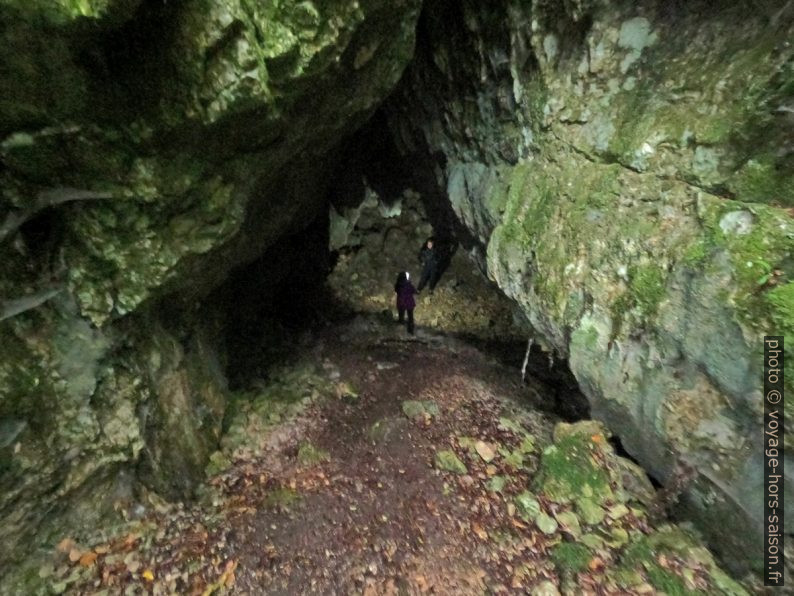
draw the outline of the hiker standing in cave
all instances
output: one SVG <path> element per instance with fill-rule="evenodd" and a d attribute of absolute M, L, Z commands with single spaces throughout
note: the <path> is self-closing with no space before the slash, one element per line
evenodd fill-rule
<path fill-rule="evenodd" d="M 422 264 L 422 272 L 417 290 L 421 292 L 425 285 L 429 285 L 431 295 L 433 292 L 438 280 L 439 260 L 437 252 L 434 246 L 434 238 L 430 237 L 424 243 L 419 253 L 419 259 Z"/>
<path fill-rule="evenodd" d="M 407 313 L 407 330 L 409 334 L 414 334 L 414 311 L 415 305 L 414 294 L 419 293 L 410 280 L 410 276 L 408 272 L 401 272 L 398 276 L 394 288 L 397 298 L 396 297 L 399 324 L 402 324 L 405 320 L 405 316 Z"/>

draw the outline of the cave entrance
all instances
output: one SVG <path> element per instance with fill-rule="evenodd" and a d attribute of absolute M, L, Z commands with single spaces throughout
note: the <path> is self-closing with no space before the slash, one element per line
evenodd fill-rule
<path fill-rule="evenodd" d="M 536 343 L 526 355 L 527 337 L 532 333 L 518 306 L 486 278 L 483 251 L 457 219 L 434 171 L 437 162 L 433 156 L 406 158 L 397 147 L 386 114 L 381 110 L 361 129 L 339 146 L 337 166 L 328 178 L 324 210 L 301 229 L 284 238 L 253 263 L 235 271 L 211 301 L 227 308 L 226 342 L 228 351 L 228 376 L 232 390 L 244 390 L 267 380 L 271 368 L 287 361 L 297 345 L 310 345 L 325 327 L 362 320 L 383 326 L 383 335 L 399 342 L 444 337 L 465 341 L 514 370 L 518 381 L 523 367 L 532 387 L 527 389 L 528 405 L 551 412 L 569 421 L 587 417 L 590 409 L 565 361 L 556 359 Z M 408 271 L 415 284 L 421 273 L 418 253 L 426 238 L 433 236 L 441 259 L 439 283 L 431 296 L 426 288 L 416 298 L 417 335 L 411 338 L 396 322 L 394 283 L 399 272 Z"/>

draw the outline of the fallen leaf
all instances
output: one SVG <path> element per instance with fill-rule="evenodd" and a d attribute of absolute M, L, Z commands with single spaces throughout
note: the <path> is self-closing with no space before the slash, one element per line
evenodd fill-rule
<path fill-rule="evenodd" d="M 82 552 L 78 549 L 76 548 L 72 548 L 69 553 L 69 558 L 72 563 L 79 561 L 82 555 Z"/>
<path fill-rule="evenodd" d="M 601 570 L 604 566 L 603 560 L 599 557 L 593 557 L 588 564 L 589 569 L 592 571 L 596 571 Z"/>
<path fill-rule="evenodd" d="M 154 574 L 150 569 L 146 569 L 142 574 L 142 577 L 146 580 L 150 582 L 154 581 Z"/>
<path fill-rule="evenodd" d="M 123 542 L 123 546 L 129 547 L 133 545 L 138 539 L 139 538 L 138 534 L 134 533 L 129 533 L 125 538 Z"/>
<path fill-rule="evenodd" d="M 95 562 L 97 558 L 97 553 L 89 551 L 82 555 L 79 559 L 79 564 L 84 567 L 91 567 Z"/>
<path fill-rule="evenodd" d="M 70 538 L 65 538 L 60 541 L 56 547 L 57 551 L 66 554 L 70 553 L 76 546 L 76 543 Z"/>
<path fill-rule="evenodd" d="M 475 534 L 482 540 L 488 540 L 488 534 L 480 525 L 476 523 L 472 523 L 472 529 Z"/>
<path fill-rule="evenodd" d="M 229 560 L 226 564 L 224 573 L 221 577 L 221 583 L 227 587 L 232 587 L 235 582 L 235 571 L 238 564 L 236 560 Z"/>

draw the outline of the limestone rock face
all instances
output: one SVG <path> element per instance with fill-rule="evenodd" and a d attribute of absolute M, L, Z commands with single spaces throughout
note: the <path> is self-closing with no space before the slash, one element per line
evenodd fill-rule
<path fill-rule="evenodd" d="M 225 405 L 222 351 L 215 336 L 220 318 L 194 304 L 225 279 L 232 268 L 255 259 L 280 238 L 307 225 L 323 208 L 327 171 L 335 165 L 334 145 L 368 118 L 399 79 L 412 54 L 419 1 L 351 0 L 280 2 L 269 0 L 72 0 L 44 1 L 10 0 L 0 5 L 0 36 L 4 49 L 0 67 L 0 188 L 0 554 L 0 568 L 27 551 L 19 545 L 34 536 L 43 544 L 58 535 L 60 525 L 47 521 L 99 514 L 103 507 L 90 505 L 81 513 L 74 503 L 92 496 L 111 507 L 114 500 L 133 498 L 132 483 L 116 479 L 134 475 L 169 497 L 187 496 L 217 444 Z"/>
<path fill-rule="evenodd" d="M 434 3 L 420 24 L 420 34 L 426 37 L 397 97 L 388 106 L 390 121 L 406 155 L 442 155 L 436 174 L 460 220 L 487 249 L 489 276 L 523 308 L 539 341 L 567 359 L 594 411 L 653 476 L 668 484 L 690 466 L 699 473 L 685 491 L 681 507 L 737 569 L 758 565 L 762 512 L 760 371 L 763 335 L 782 335 L 794 343 L 794 221 L 794 154 L 791 106 L 794 99 L 794 12 L 790 6 L 762 10 L 744 3 L 718 7 L 705 3 L 655 2 L 625 3 L 594 0 L 579 2 L 508 2 L 500 8 L 475 2 Z"/>
<path fill-rule="evenodd" d="M 420 283 L 422 270 L 418 258 L 420 248 L 433 231 L 422 205 L 415 193 L 409 191 L 391 204 L 378 197 L 371 189 L 367 189 L 364 200 L 359 206 L 336 209 L 330 206 L 329 245 L 340 254 L 333 270 L 328 277 L 328 285 L 340 303 L 356 312 L 396 316 L 394 285 L 398 272 L 407 270 L 415 287 Z M 462 333 L 481 338 L 519 339 L 524 330 L 522 318 L 513 305 L 486 279 L 470 257 L 460 246 L 448 244 L 437 238 L 436 247 L 443 272 L 433 295 L 425 288 L 416 298 L 415 320 L 418 329 L 436 329 L 448 333 Z"/>

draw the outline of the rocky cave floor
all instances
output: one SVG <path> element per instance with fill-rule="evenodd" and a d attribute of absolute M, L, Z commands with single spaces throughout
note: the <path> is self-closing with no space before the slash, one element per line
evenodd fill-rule
<path fill-rule="evenodd" d="M 371 314 L 331 325 L 299 343 L 269 377 L 240 396 L 220 451 L 214 456 L 198 501 L 190 505 L 167 504 L 150 495 L 139 503 L 118 503 L 128 521 L 79 542 L 66 536 L 39 573 L 56 593 L 161 594 L 460 594 L 507 593 L 558 594 L 743 593 L 743 589 L 724 574 L 694 536 L 660 516 L 652 487 L 640 469 L 616 453 L 601 426 L 591 420 L 568 424 L 529 406 L 528 394 L 541 400 L 549 387 L 539 380 L 521 384 L 519 371 L 489 352 L 425 327 L 412 337 L 395 323 Z"/>

